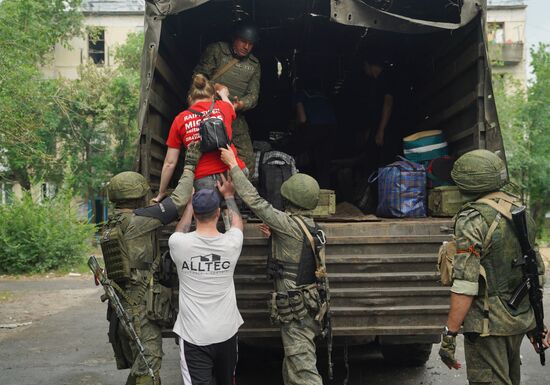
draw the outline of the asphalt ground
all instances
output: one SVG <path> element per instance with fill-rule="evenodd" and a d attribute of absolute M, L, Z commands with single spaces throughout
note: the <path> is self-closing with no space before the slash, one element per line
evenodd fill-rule
<path fill-rule="evenodd" d="M 105 319 L 106 305 L 98 300 L 102 290 L 94 286 L 90 276 L 82 277 L 8 280 L 0 279 L 0 325 L 13 324 L 28 324 L 12 329 L 0 328 L 0 385 L 99 385 L 124 384 L 128 372 L 116 370 L 111 348 L 107 341 L 107 323 Z M 434 346 L 430 359 L 424 367 L 408 368 L 387 364 L 376 351 L 367 352 L 361 358 L 349 363 L 349 385 L 367 384 L 372 385 L 467 385 L 465 369 L 450 372 L 440 361 L 437 354 L 438 346 Z M 237 384 L 251 385 L 262 384 L 282 384 L 280 358 L 258 354 L 251 357 L 243 352 L 237 374 Z M 524 341 L 522 348 L 522 384 L 543 385 L 550 384 L 550 369 L 540 366 L 537 356 L 528 342 Z M 162 371 L 163 384 L 179 385 L 183 384 L 180 373 L 178 349 L 173 339 L 164 339 L 165 354 Z M 331 384 L 342 384 L 346 372 L 340 351 L 336 351 L 335 378 Z M 458 347 L 458 357 L 464 363 L 463 343 L 460 336 Z M 550 301 L 550 287 L 546 286 L 546 309 Z"/>

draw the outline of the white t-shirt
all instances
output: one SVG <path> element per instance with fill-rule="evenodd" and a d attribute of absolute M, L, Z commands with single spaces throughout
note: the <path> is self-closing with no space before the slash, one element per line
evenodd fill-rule
<path fill-rule="evenodd" d="M 233 276 L 236 264 L 241 252 L 243 241 L 243 234 L 240 229 L 233 227 L 224 234 L 213 237 L 199 235 L 195 232 L 187 233 L 176 232 L 171 235 L 169 239 L 170 254 L 177 268 L 179 280 L 179 311 L 173 331 L 186 341 L 196 345 L 203 346 L 226 341 L 235 334 L 244 322 L 237 307 Z"/>

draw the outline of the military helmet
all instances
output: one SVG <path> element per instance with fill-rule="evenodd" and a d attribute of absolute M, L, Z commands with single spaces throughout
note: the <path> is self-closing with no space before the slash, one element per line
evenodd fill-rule
<path fill-rule="evenodd" d="M 234 37 L 249 41 L 256 44 L 259 40 L 259 32 L 257 27 L 253 24 L 246 22 L 240 22 L 235 26 L 234 31 Z"/>
<path fill-rule="evenodd" d="M 140 174 L 136 172 L 128 171 L 126 172 L 122 172 L 114 176 L 110 181 L 107 187 L 108 198 L 112 201 L 117 201 L 138 199 L 143 197 L 149 192 L 149 185 L 146 179 Z"/>
<path fill-rule="evenodd" d="M 452 178 L 461 191 L 468 193 L 483 193 L 498 190 L 508 182 L 507 171 L 504 161 L 498 156 L 490 151 L 482 149 L 477 149 L 464 154 L 454 164 L 451 174 Z"/>
<path fill-rule="evenodd" d="M 314 209 L 319 202 L 320 190 L 318 182 L 312 177 L 306 174 L 298 173 L 293 175 L 283 183 L 280 190 L 283 197 L 296 206 L 303 209 L 310 210 Z"/>

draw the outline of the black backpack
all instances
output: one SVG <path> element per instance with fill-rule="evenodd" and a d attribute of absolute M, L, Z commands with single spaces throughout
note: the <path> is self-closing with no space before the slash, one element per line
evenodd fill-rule
<path fill-rule="evenodd" d="M 223 120 L 217 117 L 210 117 L 210 116 L 215 105 L 215 99 L 206 113 L 202 113 L 190 108 L 187 110 L 202 117 L 202 119 L 199 124 L 199 131 L 201 138 L 201 142 L 200 146 L 203 153 L 211 152 L 223 147 L 226 148 L 231 142 L 227 134 L 227 131 Z"/>
<path fill-rule="evenodd" d="M 276 151 L 261 152 L 259 163 L 259 181 L 258 192 L 262 197 L 272 204 L 273 207 L 280 210 L 284 210 L 283 198 L 280 191 L 282 184 L 295 173 L 295 168 L 293 166 L 293 159 L 290 155 Z"/>

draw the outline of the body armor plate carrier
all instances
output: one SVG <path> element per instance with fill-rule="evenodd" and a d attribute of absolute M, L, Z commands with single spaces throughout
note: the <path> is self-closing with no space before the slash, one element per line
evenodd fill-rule
<path fill-rule="evenodd" d="M 101 237 L 100 244 L 104 259 L 108 278 L 121 285 L 127 282 L 130 278 L 130 263 L 127 246 L 124 237 L 124 233 L 129 223 L 131 213 L 123 213 L 112 216 L 108 221 L 104 229 Z"/>

